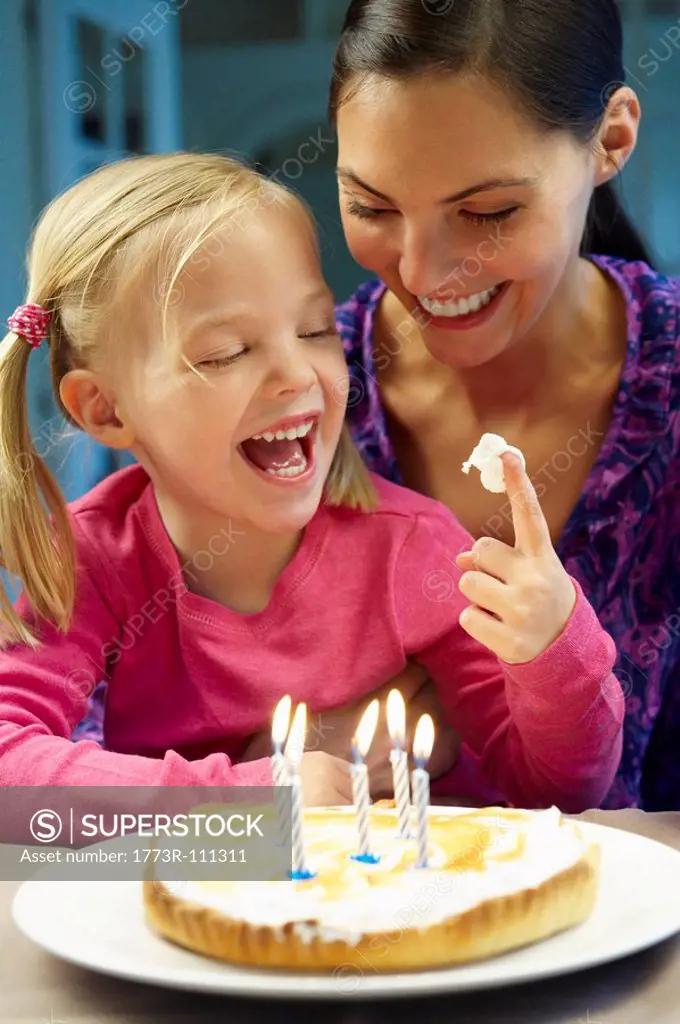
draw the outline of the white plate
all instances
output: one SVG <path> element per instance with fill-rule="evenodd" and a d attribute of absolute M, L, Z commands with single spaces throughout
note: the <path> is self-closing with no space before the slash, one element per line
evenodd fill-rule
<path fill-rule="evenodd" d="M 349 966 L 333 974 L 310 974 L 231 967 L 183 950 L 155 936 L 144 923 L 140 882 L 50 881 L 31 879 L 18 889 L 13 905 L 13 919 L 24 934 L 47 951 L 77 965 L 119 977 L 176 989 L 271 998 L 378 998 L 476 990 L 536 980 L 588 968 L 638 952 L 680 931 L 680 851 L 640 836 L 593 823 L 579 822 L 585 836 L 600 844 L 602 851 L 601 887 L 594 913 L 583 925 L 532 946 L 476 964 L 417 973 L 377 974 L 367 963 L 365 971 Z M 460 813 L 460 809 L 437 807 L 436 812 Z"/>

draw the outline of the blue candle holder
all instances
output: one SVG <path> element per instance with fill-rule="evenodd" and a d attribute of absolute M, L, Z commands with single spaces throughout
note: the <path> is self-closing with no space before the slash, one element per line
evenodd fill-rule
<path fill-rule="evenodd" d="M 312 872 L 308 870 L 302 871 L 291 871 L 288 873 L 289 877 L 292 881 L 306 881 L 312 879 L 316 877 L 316 872 Z"/>
<path fill-rule="evenodd" d="M 357 861 L 361 863 L 370 864 L 377 864 L 381 859 L 380 855 L 375 855 L 371 853 L 366 854 L 351 854 L 350 859 Z"/>

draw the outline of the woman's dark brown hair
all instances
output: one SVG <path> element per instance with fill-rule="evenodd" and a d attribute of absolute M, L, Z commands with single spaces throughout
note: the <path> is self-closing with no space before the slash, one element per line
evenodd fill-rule
<path fill-rule="evenodd" d="M 338 107 L 361 78 L 372 74 L 402 79 L 421 75 L 481 73 L 515 98 L 536 126 L 547 131 L 566 130 L 585 145 L 594 139 L 612 93 L 625 82 L 621 18 L 615 0 L 351 0 L 335 55 L 330 97 L 330 116 L 334 124 Z M 582 244 L 582 251 L 651 263 L 650 253 L 625 212 L 612 183 L 599 186 L 593 194 Z"/>

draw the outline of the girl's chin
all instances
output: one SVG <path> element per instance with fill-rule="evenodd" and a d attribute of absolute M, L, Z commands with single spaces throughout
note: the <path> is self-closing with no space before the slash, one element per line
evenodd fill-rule
<path fill-rule="evenodd" d="M 253 514 L 245 516 L 244 520 L 250 523 L 252 528 L 260 532 L 273 535 L 285 535 L 303 530 L 315 516 L 323 498 L 323 487 L 316 486 L 305 494 L 292 491 L 285 488 L 273 488 L 266 503 L 262 500 L 253 504 Z"/>
<path fill-rule="evenodd" d="M 258 532 L 273 537 L 277 536 L 282 537 L 301 532 L 306 528 L 314 517 L 319 504 L 309 514 L 290 515 L 285 517 L 281 516 L 270 519 L 263 517 L 251 523 L 251 527 Z"/>

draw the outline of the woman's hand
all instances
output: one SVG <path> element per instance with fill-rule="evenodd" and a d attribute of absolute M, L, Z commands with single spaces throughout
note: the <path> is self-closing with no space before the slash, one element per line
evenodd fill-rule
<path fill-rule="evenodd" d="M 359 707 L 358 717 L 353 719 L 354 729 L 364 709 L 372 699 L 378 697 L 383 705 L 376 732 L 366 759 L 369 775 L 371 798 L 376 799 L 393 797 L 393 783 L 392 768 L 389 758 L 392 745 L 387 726 L 386 711 L 387 696 L 392 688 L 400 690 L 406 702 L 406 738 L 409 751 L 413 740 L 418 719 L 425 713 L 431 714 L 436 726 L 434 746 L 428 764 L 428 772 L 433 780 L 447 773 L 457 761 L 461 743 L 460 738 L 453 728 L 445 724 L 442 708 L 433 682 L 419 665 L 412 663 L 405 670 L 363 701 Z M 419 688 L 413 692 L 416 682 Z M 412 767 L 412 758 L 408 756 Z"/>
<path fill-rule="evenodd" d="M 373 699 L 385 700 L 392 686 L 400 688 L 408 709 L 410 703 L 423 687 L 426 680 L 425 672 L 417 664 L 410 664 L 395 678 L 359 701 L 315 714 L 308 707 L 305 751 L 322 751 L 347 760 L 351 758 L 351 742 L 364 710 Z M 271 736 L 269 730 L 254 735 L 242 758 L 244 762 L 271 755 Z M 381 714 L 367 764 L 374 760 L 373 751 L 379 749 L 384 753 L 384 735 L 387 727 Z"/>
<path fill-rule="evenodd" d="M 302 787 L 304 806 L 334 806 L 351 804 L 353 799 L 349 762 L 320 751 L 304 752 L 299 769 L 299 773 Z"/>
<path fill-rule="evenodd" d="M 434 685 L 419 665 L 411 662 L 404 670 L 377 690 L 367 695 L 360 701 L 318 714 L 309 714 L 305 751 L 321 751 L 349 761 L 351 754 L 351 742 L 364 710 L 373 699 L 379 699 L 383 705 L 375 735 L 366 759 L 369 775 L 371 795 L 375 798 L 392 796 L 392 772 L 389 756 L 392 746 L 387 727 L 385 707 L 388 693 L 393 688 L 399 689 L 406 703 L 407 737 L 412 740 L 418 718 L 424 713 L 431 714 L 437 726 L 435 743 L 428 768 L 433 779 L 445 774 L 456 762 L 460 746 L 460 739 L 453 729 L 444 725 L 442 711 Z M 254 735 L 242 758 L 244 762 L 271 755 L 271 737 L 268 731 Z"/>
<path fill-rule="evenodd" d="M 475 542 L 471 550 L 460 554 L 455 561 L 463 573 L 459 583 L 460 590 L 472 603 L 460 615 L 460 624 L 467 633 L 508 664 L 530 662 L 548 648 L 562 632 L 571 615 L 576 599 L 575 587 L 553 548 L 548 527 L 533 486 L 519 459 L 512 452 L 502 455 L 507 492 L 511 503 L 515 537 L 514 549 L 494 538 L 484 537 Z"/>

